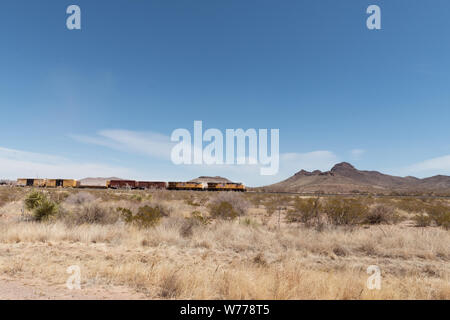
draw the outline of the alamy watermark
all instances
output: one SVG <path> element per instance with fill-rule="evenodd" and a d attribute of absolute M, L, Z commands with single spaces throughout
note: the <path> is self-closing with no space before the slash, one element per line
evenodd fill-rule
<path fill-rule="evenodd" d="M 190 131 L 186 129 L 181 128 L 174 130 L 171 136 L 171 141 L 178 142 L 172 149 L 171 154 L 171 159 L 174 164 L 179 165 L 183 164 L 188 165 L 194 164 L 197 165 L 260 165 L 260 175 L 274 175 L 278 173 L 279 167 L 279 129 L 270 129 L 270 138 L 268 129 L 248 129 L 244 131 L 243 129 L 226 129 L 224 134 L 219 129 L 211 128 L 203 132 L 203 125 L 202 121 L 194 121 L 194 126 L 193 139 Z M 208 143 L 205 147 L 203 145 L 204 141 Z"/>
<path fill-rule="evenodd" d="M 371 265 L 367 267 L 366 273 L 370 275 L 367 280 L 366 285 L 369 290 L 381 290 L 381 270 L 379 266 L 375 265 Z"/>
<path fill-rule="evenodd" d="M 66 26 L 68 30 L 80 30 L 81 28 L 81 8 L 77 5 L 69 5 L 71 6 L 67 7 L 66 13 L 70 15 L 66 20 Z"/>
<path fill-rule="evenodd" d="M 66 13 L 70 15 L 66 20 L 66 26 L 68 30 L 81 30 L 81 8 L 77 5 L 71 5 L 66 8 Z M 370 5 L 365 12 L 370 15 L 366 21 L 366 25 L 369 30 L 381 30 L 381 8 L 377 5 Z"/>
<path fill-rule="evenodd" d="M 66 283 L 66 287 L 70 290 L 75 290 L 73 289 L 80 290 L 81 288 L 81 268 L 77 265 L 72 265 L 67 268 L 66 271 L 70 275 L 67 280 Z"/>
<path fill-rule="evenodd" d="M 381 10 L 379 6 L 377 5 L 371 5 L 367 8 L 366 13 L 371 15 L 367 18 L 366 24 L 368 29 L 371 30 L 380 30 L 381 28 Z"/>

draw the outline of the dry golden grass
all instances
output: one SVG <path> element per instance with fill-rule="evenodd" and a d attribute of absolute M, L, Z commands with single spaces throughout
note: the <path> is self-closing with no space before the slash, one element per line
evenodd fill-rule
<path fill-rule="evenodd" d="M 60 221 L 44 223 L 24 222 L 18 219 L 22 205 L 20 201 L 10 202 L 0 209 L 0 267 L 0 274 L 17 279 L 40 279 L 52 284 L 64 284 L 67 278 L 66 268 L 71 265 L 80 265 L 82 274 L 82 287 L 113 285 L 127 286 L 149 298 L 166 299 L 450 299 L 450 232 L 437 227 L 417 228 L 405 224 L 347 228 L 327 228 L 320 232 L 294 224 L 281 223 L 279 229 L 275 213 L 265 221 L 263 210 L 256 208 L 250 210 L 249 221 L 215 221 L 208 225 L 195 225 L 189 234 L 182 232 L 187 217 L 194 210 L 206 211 L 203 207 L 189 205 L 185 200 L 189 196 L 160 194 L 158 202 L 171 206 L 171 216 L 164 218 L 158 226 L 150 229 L 143 229 L 120 222 L 108 225 L 67 225 Z M 369 290 L 366 286 L 367 275 L 366 270 L 369 265 L 378 265 L 382 273 L 381 290 Z M 108 204 L 121 207 L 127 204 L 123 195 Z"/>

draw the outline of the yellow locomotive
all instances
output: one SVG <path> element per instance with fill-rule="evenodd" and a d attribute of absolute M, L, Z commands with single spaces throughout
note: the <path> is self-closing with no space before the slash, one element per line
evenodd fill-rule
<path fill-rule="evenodd" d="M 205 183 L 197 182 L 169 182 L 168 185 L 167 189 L 170 190 L 191 190 L 200 191 L 205 190 L 206 185 Z"/>
<path fill-rule="evenodd" d="M 245 192 L 246 190 L 245 186 L 241 183 L 221 183 L 209 182 L 207 186 L 207 190 L 210 191 L 234 191 Z"/>

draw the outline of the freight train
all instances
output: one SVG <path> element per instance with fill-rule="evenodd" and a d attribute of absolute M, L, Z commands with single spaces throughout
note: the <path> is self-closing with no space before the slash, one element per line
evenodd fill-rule
<path fill-rule="evenodd" d="M 139 190 L 154 189 L 181 190 L 208 191 L 231 191 L 246 192 L 246 187 L 242 183 L 226 182 L 221 183 L 213 182 L 174 182 L 146 181 L 124 180 L 107 180 L 105 185 L 82 185 L 79 181 L 72 179 L 17 179 L 16 185 L 22 187 L 72 188 L 92 188 L 115 189 L 141 189 Z"/>

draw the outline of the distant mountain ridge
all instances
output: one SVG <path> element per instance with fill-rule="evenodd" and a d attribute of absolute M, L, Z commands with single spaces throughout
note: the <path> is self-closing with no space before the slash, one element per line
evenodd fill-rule
<path fill-rule="evenodd" d="M 207 182 L 216 183 L 227 183 L 232 182 L 228 179 L 223 177 L 217 176 L 213 177 L 209 176 L 201 176 L 197 178 L 189 181 L 190 182 L 204 182 L 209 183 Z"/>
<path fill-rule="evenodd" d="M 86 178 L 79 180 L 80 186 L 104 186 L 106 185 L 106 181 L 111 180 L 122 180 L 121 178 L 113 177 L 105 178 L 107 177 L 89 177 L 87 178 Z"/>
<path fill-rule="evenodd" d="M 422 179 L 410 176 L 406 177 L 399 177 L 381 173 L 377 171 L 371 171 L 359 170 L 349 163 L 343 162 L 335 165 L 331 170 L 323 172 L 319 170 L 311 171 L 301 170 L 286 180 L 270 185 L 263 187 L 265 190 L 291 192 L 302 192 L 309 193 L 314 192 L 337 193 L 371 192 L 380 193 L 405 192 L 450 192 L 450 176 L 439 175 Z"/>

